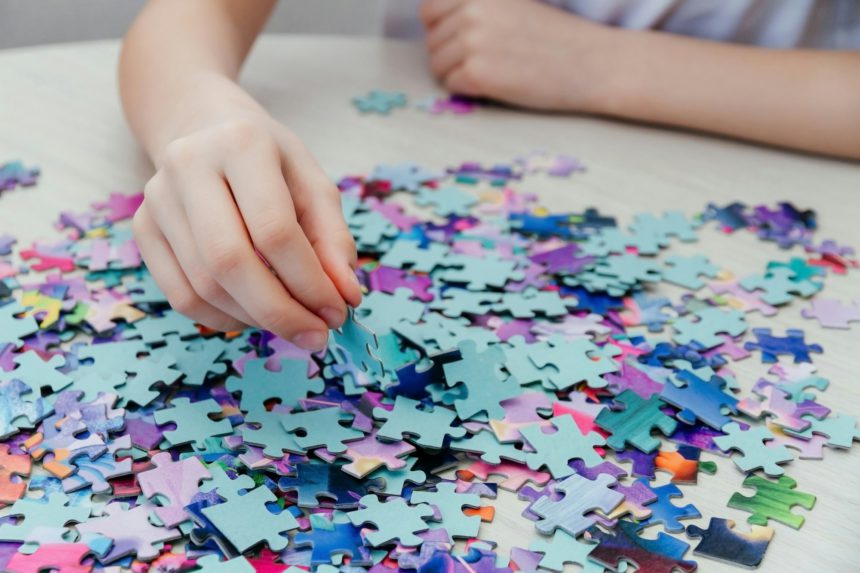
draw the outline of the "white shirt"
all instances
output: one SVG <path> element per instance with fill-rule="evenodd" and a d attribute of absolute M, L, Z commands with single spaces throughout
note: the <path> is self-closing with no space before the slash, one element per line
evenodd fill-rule
<path fill-rule="evenodd" d="M 777 48 L 802 47 L 828 49 L 860 49 L 860 0 L 543 0 L 549 3 L 593 21 L 629 29 L 650 29 L 719 41 L 749 44 Z M 384 30 L 387 35 L 395 37 L 417 37 L 423 33 L 417 14 L 420 0 L 385 0 Z"/>

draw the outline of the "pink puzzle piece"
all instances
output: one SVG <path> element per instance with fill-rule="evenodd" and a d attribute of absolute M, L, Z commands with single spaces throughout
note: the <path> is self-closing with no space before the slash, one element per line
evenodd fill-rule
<path fill-rule="evenodd" d="M 143 193 L 138 193 L 130 195 L 126 195 L 121 193 L 111 193 L 107 200 L 98 202 L 93 202 L 92 207 L 100 211 L 108 211 L 106 218 L 111 223 L 131 218 L 139 207 L 143 200 Z"/>
<path fill-rule="evenodd" d="M 138 475 L 138 481 L 144 494 L 150 498 L 156 495 L 160 495 L 168 499 L 169 505 L 155 508 L 154 512 L 162 522 L 165 527 L 174 527 L 190 517 L 184 508 L 191 503 L 192 499 L 198 492 L 200 488 L 200 481 L 211 478 L 211 474 L 197 457 L 191 457 L 178 461 L 172 461 L 170 453 L 162 452 L 152 457 L 152 462 L 156 467 Z"/>
<path fill-rule="evenodd" d="M 59 573 L 89 573 L 94 566 L 81 563 L 92 551 L 86 543 L 52 543 L 50 544 L 40 544 L 37 550 L 31 554 L 15 553 L 4 568 L 6 573 L 39 573 L 50 570 Z"/>
<path fill-rule="evenodd" d="M 829 328 L 847 329 L 850 328 L 850 322 L 856 322 L 860 321 L 860 297 L 849 304 L 845 304 L 836 299 L 815 299 L 811 301 L 811 307 L 800 311 L 804 318 L 810 319 L 815 318 L 822 327 Z"/>

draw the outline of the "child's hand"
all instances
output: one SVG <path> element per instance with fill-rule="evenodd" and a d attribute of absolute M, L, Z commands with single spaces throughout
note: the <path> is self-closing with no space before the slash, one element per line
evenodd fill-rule
<path fill-rule="evenodd" d="M 598 96 L 598 81 L 603 79 L 605 71 L 597 61 L 597 56 L 603 57 L 608 49 L 606 36 L 610 33 L 608 29 L 534 0 L 423 0 L 421 16 L 427 30 L 426 42 L 430 57 L 431 70 L 449 91 L 466 95 L 488 97 L 514 104 L 540 109 L 574 109 L 589 111 Z"/>
<path fill-rule="evenodd" d="M 150 271 L 176 309 L 204 325 L 221 330 L 239 329 L 248 324 L 264 328 L 306 349 L 319 350 L 325 346 L 329 328 L 339 326 L 346 317 L 346 304 L 357 305 L 362 295 L 354 271 L 357 250 L 342 216 L 338 189 L 324 174 L 301 142 L 290 132 L 263 113 L 250 113 L 198 127 L 164 147 L 156 174 L 145 187 L 145 199 L 133 222 L 137 241 Z"/>

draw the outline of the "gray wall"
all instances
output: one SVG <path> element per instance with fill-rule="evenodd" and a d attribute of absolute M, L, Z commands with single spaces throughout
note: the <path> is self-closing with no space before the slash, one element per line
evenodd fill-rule
<path fill-rule="evenodd" d="M 121 37 L 145 0 L 0 0 L 0 49 L 52 43 Z M 380 15 L 383 0 L 281 0 L 266 30 L 273 32 L 358 34 L 377 34 L 381 29 Z"/>

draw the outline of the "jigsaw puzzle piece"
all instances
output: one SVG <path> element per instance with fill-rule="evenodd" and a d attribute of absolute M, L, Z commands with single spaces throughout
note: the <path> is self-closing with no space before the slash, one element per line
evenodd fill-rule
<path fill-rule="evenodd" d="M 735 530 L 736 523 L 732 520 L 711 517 L 707 530 L 695 525 L 687 526 L 686 533 L 687 537 L 701 540 L 694 550 L 694 554 L 700 555 L 732 564 L 756 569 L 761 563 L 774 534 L 774 529 L 757 525 L 751 525 L 748 533 Z"/>

